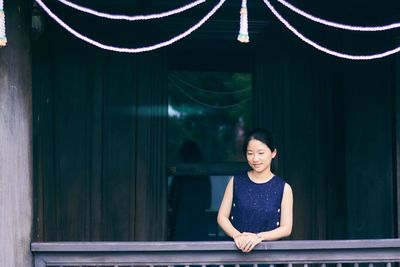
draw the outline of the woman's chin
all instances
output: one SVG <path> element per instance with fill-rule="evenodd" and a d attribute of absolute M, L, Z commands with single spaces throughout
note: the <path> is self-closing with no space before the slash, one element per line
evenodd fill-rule
<path fill-rule="evenodd" d="M 266 169 L 262 167 L 264 166 L 252 166 L 253 171 L 258 172 L 256 173 L 261 173 Z"/>

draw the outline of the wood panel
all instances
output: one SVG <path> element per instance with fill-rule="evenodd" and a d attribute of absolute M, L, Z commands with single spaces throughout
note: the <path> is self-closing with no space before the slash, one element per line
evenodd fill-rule
<path fill-rule="evenodd" d="M 138 127 L 137 132 L 137 158 L 136 179 L 135 188 L 137 196 L 135 204 L 136 215 L 137 217 L 135 229 L 135 234 L 136 240 L 161 240 L 166 239 L 167 229 L 167 212 L 166 145 L 167 137 L 166 133 L 167 113 L 167 63 L 166 58 L 161 52 L 156 52 L 141 56 L 138 62 L 141 67 L 138 72 L 139 75 L 137 95 L 138 99 L 137 120 Z"/>
<path fill-rule="evenodd" d="M 348 233 L 348 238 L 385 238 L 394 237 L 395 231 L 394 227 L 395 217 L 394 206 L 396 202 L 393 192 L 394 179 L 393 170 L 393 157 L 394 153 L 392 115 L 392 93 L 393 84 L 391 77 L 392 62 L 388 59 L 377 62 L 359 62 L 349 63 L 344 66 L 344 75 L 347 79 L 344 85 L 346 118 L 345 119 L 345 137 L 344 156 L 346 160 L 347 205 Z"/>
<path fill-rule="evenodd" d="M 135 240 L 139 232 L 144 234 L 139 238 L 163 239 L 166 229 L 162 218 L 166 216 L 166 203 L 159 205 L 166 198 L 165 161 L 166 99 L 166 62 L 162 52 L 140 56 L 105 52 L 94 49 L 78 41 L 50 26 L 46 35 L 35 44 L 34 75 L 35 101 L 34 116 L 40 118 L 35 123 L 35 174 L 37 205 L 35 212 L 37 218 L 36 235 L 37 240 L 53 241 L 58 240 Z M 135 216 L 137 212 L 148 212 L 152 222 L 161 225 L 146 233 L 139 225 L 148 223 L 144 218 Z M 149 114 L 143 113 L 143 107 L 148 107 Z M 141 202 L 142 198 L 150 198 L 148 202 Z"/>
<path fill-rule="evenodd" d="M 166 196 L 165 131 L 167 108 L 166 82 L 167 61 L 165 50 L 139 55 L 122 55 L 97 50 L 50 26 L 41 43 L 47 49 L 40 51 L 34 62 L 35 72 L 34 83 L 35 105 L 34 113 L 35 121 L 35 180 L 37 184 L 37 198 L 38 240 L 159 240 L 165 237 Z M 391 80 L 392 63 L 373 63 L 369 66 L 335 59 L 303 45 L 291 35 L 272 23 L 255 46 L 246 48 L 246 55 L 255 55 L 253 105 L 254 125 L 271 129 L 276 136 L 279 154 L 276 166 L 277 172 L 293 186 L 295 200 L 295 218 L 294 239 L 331 239 L 335 238 L 392 236 L 395 212 L 393 193 L 393 138 L 391 98 L 393 94 Z M 369 212 L 359 197 L 364 196 L 359 185 L 366 183 L 369 191 L 377 184 L 378 195 L 367 194 L 368 201 L 375 203 Z M 368 220 L 360 226 L 357 221 L 360 213 L 366 213 Z M 378 221 L 379 216 L 385 218 L 385 229 Z M 372 210 L 379 210 L 378 216 L 373 218 Z M 174 55 L 180 56 L 179 47 L 174 50 Z M 365 73 L 371 74 L 365 81 Z M 383 180 L 372 179 L 376 176 Z"/>
<path fill-rule="evenodd" d="M 33 150 L 35 193 L 34 192 L 35 208 L 35 239 L 40 240 L 45 236 L 49 236 L 49 240 L 57 240 L 57 216 L 48 216 L 49 212 L 56 214 L 56 205 L 55 190 L 48 190 L 53 188 L 51 179 L 47 179 L 47 177 L 52 177 L 54 172 L 53 139 L 48 137 L 53 135 L 53 114 L 51 102 L 53 104 L 53 94 L 51 90 L 51 78 L 52 68 L 50 58 L 51 51 L 46 42 L 38 42 L 33 44 L 32 62 L 40 62 L 40 67 L 33 68 L 32 72 L 33 102 Z M 44 223 L 48 226 L 45 230 Z M 45 179 L 48 182 L 44 183 Z"/>
<path fill-rule="evenodd" d="M 272 25 L 266 35 L 265 42 L 260 43 L 255 72 L 254 112 L 256 125 L 270 128 L 275 134 L 279 151 L 277 170 L 293 186 L 295 199 L 295 223 L 293 239 L 369 238 L 393 237 L 396 212 L 394 207 L 396 200 L 393 196 L 394 189 L 393 162 L 393 110 L 392 106 L 393 90 L 393 61 L 389 60 L 377 62 L 352 62 L 321 55 L 298 42 L 290 42 L 291 36 L 281 33 Z M 266 36 L 274 36 L 274 42 Z"/>
<path fill-rule="evenodd" d="M 328 173 L 329 161 L 335 151 L 328 151 L 333 140 L 330 140 L 329 130 L 335 121 L 332 115 L 332 86 L 332 77 L 324 73 L 318 67 L 319 63 L 329 66 L 330 62 L 323 61 L 312 51 L 291 42 L 272 25 L 265 36 L 275 36 L 274 42 L 267 41 L 260 44 L 259 52 L 254 73 L 254 119 L 257 126 L 267 127 L 274 133 L 278 149 L 278 157 L 275 163 L 276 172 L 290 183 L 294 192 L 294 231 L 291 238 L 298 239 L 327 239 L 330 235 L 327 227 L 328 214 L 333 215 L 334 211 L 328 209 L 328 200 L 329 192 L 327 186 L 332 176 Z"/>
<path fill-rule="evenodd" d="M 399 76 L 400 70 L 400 57 L 397 55 L 396 59 L 395 76 L 394 98 L 394 103 L 393 101 L 394 109 L 394 137 L 395 147 L 394 168 L 395 181 L 394 186 L 394 193 L 397 197 L 397 201 L 395 206 L 397 214 L 397 228 L 396 237 L 399 238 L 400 236 L 400 74 Z M 399 38 L 397 38 L 397 43 L 399 43 Z"/>
<path fill-rule="evenodd" d="M 106 55 L 104 63 L 103 83 L 104 91 L 102 107 L 103 108 L 102 149 L 102 190 L 103 194 L 102 199 L 103 206 L 102 221 L 105 225 L 105 231 L 103 234 L 103 240 L 130 240 L 134 238 L 130 224 L 135 224 L 134 215 L 135 192 L 133 186 L 135 179 L 134 171 L 136 167 L 135 152 L 136 128 L 136 112 L 137 100 L 136 95 L 137 87 L 136 62 L 132 57 L 120 55 Z"/>
<path fill-rule="evenodd" d="M 32 266 L 32 257 L 30 251 L 33 206 L 32 201 L 32 91 L 31 82 L 31 47 L 29 37 L 30 32 L 29 7 L 27 1 L 18 0 L 5 3 L 5 8 L 8 44 L 0 49 L 0 266 Z"/>

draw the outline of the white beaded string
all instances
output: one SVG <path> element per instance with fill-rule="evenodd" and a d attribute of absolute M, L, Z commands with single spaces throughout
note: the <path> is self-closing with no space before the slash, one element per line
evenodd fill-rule
<path fill-rule="evenodd" d="M 40 0 L 35 0 L 51 18 L 52 18 L 64 28 L 72 34 L 78 38 L 91 44 L 102 49 L 118 52 L 131 53 L 137 53 L 155 50 L 156 49 L 167 46 L 187 36 L 197 29 L 209 19 L 223 4 L 227 0 L 220 0 L 218 4 L 204 17 L 196 24 L 184 32 L 166 41 L 153 45 L 144 47 L 136 48 L 131 48 L 115 47 L 110 45 L 106 45 L 89 38 L 78 32 L 73 29 L 64 22 L 58 17 Z"/>
<path fill-rule="evenodd" d="M 299 38 L 308 44 L 321 51 L 326 53 L 337 57 L 342 58 L 353 60 L 369 60 L 381 58 L 394 54 L 400 51 L 400 46 L 390 50 L 380 53 L 368 55 L 354 55 L 337 52 L 322 46 L 314 42 L 303 35 L 288 22 L 278 13 L 268 0 L 263 0 L 264 2 L 274 15 L 291 31 Z"/>
<path fill-rule="evenodd" d="M 96 16 L 109 19 L 133 21 L 142 20 L 156 19 L 165 17 L 180 13 L 196 6 L 200 4 L 205 2 L 207 0 L 198 0 L 186 5 L 182 6 L 182 7 L 165 12 L 156 14 L 142 15 L 131 16 L 125 15 L 118 15 L 105 13 L 84 7 L 66 0 L 57 0 L 60 2 L 74 9 Z"/>
<path fill-rule="evenodd" d="M 5 46 L 7 42 L 6 33 L 5 24 L 5 20 L 4 5 L 3 0 L 0 0 L 0 47 L 3 46 Z"/>
<path fill-rule="evenodd" d="M 394 23 L 386 25 L 378 26 L 356 26 L 338 23 L 326 20 L 312 15 L 298 8 L 284 0 L 276 0 L 280 3 L 294 12 L 309 19 L 313 21 L 324 25 L 333 27 L 346 30 L 355 31 L 369 31 L 367 32 L 376 31 L 384 31 L 397 28 L 400 28 L 400 23 Z"/>

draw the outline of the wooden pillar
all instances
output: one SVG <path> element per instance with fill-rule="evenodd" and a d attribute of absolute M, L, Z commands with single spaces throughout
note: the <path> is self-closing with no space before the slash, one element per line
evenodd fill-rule
<path fill-rule="evenodd" d="M 31 266 L 30 242 L 31 238 L 32 212 L 32 153 L 31 128 L 32 122 L 31 87 L 30 32 L 28 1 L 15 0 L 5 2 L 6 26 L 8 42 L 7 46 L 0 49 L 0 241 L 0 266 Z"/>

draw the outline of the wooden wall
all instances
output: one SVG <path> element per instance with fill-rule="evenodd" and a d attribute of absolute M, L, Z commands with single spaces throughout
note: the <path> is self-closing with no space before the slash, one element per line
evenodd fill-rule
<path fill-rule="evenodd" d="M 394 137 L 395 149 L 396 153 L 394 158 L 395 164 L 394 173 L 397 178 L 394 182 L 394 194 L 397 195 L 397 199 L 396 203 L 395 208 L 397 212 L 397 219 L 395 220 L 397 223 L 397 237 L 400 237 L 400 107 L 400 75 L 395 75 L 395 94 L 393 104 L 394 102 L 395 109 L 394 107 L 395 115 L 393 116 L 395 127 Z M 400 73 L 400 56 L 397 54 L 396 59 L 395 69 L 395 73 Z M 398 44 L 399 39 L 397 39 Z"/>
<path fill-rule="evenodd" d="M 30 249 L 32 222 L 33 221 L 32 212 L 33 208 L 32 201 L 32 104 L 30 52 L 31 52 L 29 36 L 30 26 L 28 16 L 30 10 L 27 2 L 22 1 L 5 1 L 5 8 L 8 43 L 6 47 L 0 48 L 0 266 L 11 266 L 20 267 L 31 266 L 31 258 Z"/>
<path fill-rule="evenodd" d="M 85 45 L 67 35 L 62 31 L 49 27 L 47 34 L 35 43 L 33 64 L 34 68 L 34 120 L 36 212 L 37 221 L 36 232 L 36 240 L 162 240 L 166 231 L 166 181 L 164 173 L 165 168 L 166 104 L 166 61 L 163 51 L 138 55 L 131 55 L 105 52 Z"/>
<path fill-rule="evenodd" d="M 282 26 L 272 25 L 265 34 L 265 41 L 259 43 L 257 60 L 255 68 L 254 117 L 256 125 L 272 129 L 278 142 L 278 172 L 293 186 L 295 203 L 293 239 L 385 238 L 396 237 L 396 209 L 395 182 L 397 178 L 394 173 L 396 151 L 393 142 L 395 136 L 394 113 L 394 90 L 393 77 L 399 75 L 394 72 L 394 58 L 377 61 L 361 62 L 353 62 L 328 56 L 306 45 L 289 33 Z"/>
<path fill-rule="evenodd" d="M 162 240 L 166 233 L 166 134 L 165 130 L 167 106 L 166 79 L 168 68 L 165 50 L 137 55 L 119 54 L 101 51 L 74 39 L 56 27 L 50 27 L 44 37 L 35 43 L 33 63 L 34 113 L 34 152 L 36 240 Z M 395 185 L 395 153 L 394 142 L 396 135 L 393 120 L 395 108 L 391 99 L 395 93 L 393 81 L 394 60 L 363 62 L 351 62 L 323 54 L 302 43 L 280 26 L 273 24 L 254 47 L 254 84 L 253 103 L 254 125 L 270 128 L 276 136 L 279 150 L 278 171 L 293 187 L 295 199 L 295 223 L 292 239 L 386 238 L 396 236 Z"/>
<path fill-rule="evenodd" d="M 346 169 L 345 167 L 348 201 L 347 208 L 348 238 L 361 238 L 365 237 L 382 238 L 395 237 L 397 231 L 396 198 L 395 191 L 397 179 L 395 171 L 396 165 L 396 134 L 395 113 L 397 108 L 395 102 L 395 88 L 394 77 L 399 74 L 394 71 L 395 57 L 370 63 L 362 62 L 355 62 L 344 65 L 343 72 L 343 82 L 346 115 L 345 120 L 345 144 L 344 157 L 346 161 Z"/>
<path fill-rule="evenodd" d="M 258 46 L 258 55 L 255 70 L 254 96 L 255 104 L 253 112 L 256 125 L 269 128 L 274 134 L 278 145 L 277 172 L 292 186 L 294 193 L 294 229 L 292 239 L 332 239 L 345 238 L 346 214 L 346 196 L 345 175 L 343 175 L 344 163 L 341 159 L 341 153 L 339 144 L 343 142 L 343 108 L 342 89 L 337 83 L 336 79 L 340 79 L 334 65 L 334 59 L 319 54 L 298 42 L 275 25 L 271 25 L 265 35 L 265 42 L 260 42 Z M 268 36 L 274 36 L 274 42 L 269 41 Z M 335 198 L 339 194 L 342 198 Z"/>

